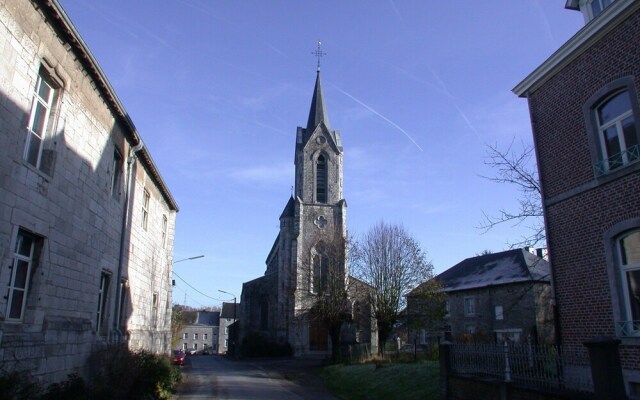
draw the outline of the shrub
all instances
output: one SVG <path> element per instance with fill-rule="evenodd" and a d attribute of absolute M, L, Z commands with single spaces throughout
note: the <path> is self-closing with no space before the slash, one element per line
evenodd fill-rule
<path fill-rule="evenodd" d="M 39 385 L 29 374 L 17 372 L 4 372 L 0 377 L 0 400 L 28 400 L 37 398 L 41 390 Z"/>

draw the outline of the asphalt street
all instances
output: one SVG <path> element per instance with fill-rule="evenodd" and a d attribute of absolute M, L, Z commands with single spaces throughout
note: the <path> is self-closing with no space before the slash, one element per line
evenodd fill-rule
<path fill-rule="evenodd" d="M 276 399 L 281 400 L 307 399 L 311 400 L 334 399 L 324 387 L 315 372 L 320 366 L 319 360 L 307 359 L 274 359 L 246 361 L 237 361 L 218 356 L 188 356 L 186 365 L 182 367 L 183 380 L 172 400 L 211 399 Z"/>

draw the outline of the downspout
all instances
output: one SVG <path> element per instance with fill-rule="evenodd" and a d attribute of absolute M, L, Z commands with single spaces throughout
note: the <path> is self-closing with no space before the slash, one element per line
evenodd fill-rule
<path fill-rule="evenodd" d="M 120 330 L 119 322 L 121 317 L 120 315 L 121 283 L 125 252 L 125 235 L 127 231 L 128 220 L 130 208 L 130 202 L 132 186 L 132 178 L 133 168 L 135 163 L 136 155 L 144 146 L 144 144 L 140 138 L 138 144 L 130 149 L 127 159 L 127 179 L 124 202 L 123 209 L 123 214 L 121 228 L 120 243 L 116 283 L 116 298 L 114 304 L 114 318 L 113 323 L 114 331 L 117 336 L 117 343 L 121 341 L 123 334 Z"/>

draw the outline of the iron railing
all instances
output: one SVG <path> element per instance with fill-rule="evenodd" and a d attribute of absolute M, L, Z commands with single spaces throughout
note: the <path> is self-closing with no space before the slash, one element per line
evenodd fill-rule
<path fill-rule="evenodd" d="M 516 344 L 507 342 L 492 344 L 451 344 L 450 351 L 451 358 L 450 365 L 453 373 L 491 378 L 507 382 L 512 382 L 536 388 L 561 389 L 575 390 L 583 392 L 593 392 L 593 387 L 589 357 L 586 349 L 574 347 L 562 347 L 550 345 L 534 345 L 529 341 L 522 344 Z"/>
<path fill-rule="evenodd" d="M 632 146 L 626 150 L 616 154 L 604 160 L 598 162 L 594 164 L 594 172 L 597 178 L 598 177 L 602 176 L 612 171 L 630 163 L 640 160 L 640 145 L 637 144 Z"/>
<path fill-rule="evenodd" d="M 617 331 L 617 335 L 620 337 L 636 337 L 640 336 L 640 320 L 628 320 L 626 321 L 618 321 L 616 325 Z"/>

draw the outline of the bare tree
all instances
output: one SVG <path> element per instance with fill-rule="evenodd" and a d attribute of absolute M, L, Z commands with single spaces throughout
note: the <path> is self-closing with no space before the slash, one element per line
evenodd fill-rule
<path fill-rule="evenodd" d="M 501 150 L 495 145 L 488 145 L 487 156 L 485 163 L 496 171 L 496 175 L 492 177 L 482 176 L 492 182 L 503 183 L 516 186 L 520 194 L 518 198 L 518 208 L 514 210 L 500 209 L 497 215 L 490 215 L 483 211 L 483 220 L 478 228 L 486 232 L 498 225 L 506 223 L 511 223 L 515 226 L 526 223 L 531 233 L 522 237 L 517 241 L 510 244 L 512 248 L 528 246 L 534 246 L 545 241 L 545 232 L 543 220 L 543 212 L 541 196 L 541 189 L 534 159 L 534 147 L 522 143 L 522 150 L 518 151 L 513 148 L 513 140 L 506 150 Z"/>
<path fill-rule="evenodd" d="M 378 325 L 379 353 L 383 352 L 384 344 L 390 335 L 401 310 L 406 304 L 405 294 L 419 284 L 433 277 L 433 265 L 426 261 L 425 254 L 416 240 L 408 234 L 402 226 L 390 225 L 380 222 L 369 230 L 360 241 L 354 243 L 351 257 L 354 275 L 372 287 L 369 299 Z"/>
<path fill-rule="evenodd" d="M 442 289 L 442 285 L 435 279 L 431 279 L 421 284 L 407 295 L 407 306 L 406 308 L 407 328 L 416 331 L 423 329 L 429 332 L 435 332 L 444 330 L 446 309 L 445 305 L 446 301 L 446 294 Z M 416 335 L 413 336 L 415 341 Z"/>

